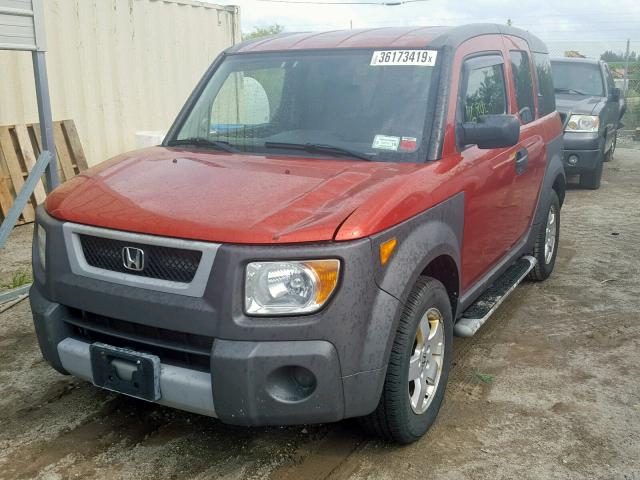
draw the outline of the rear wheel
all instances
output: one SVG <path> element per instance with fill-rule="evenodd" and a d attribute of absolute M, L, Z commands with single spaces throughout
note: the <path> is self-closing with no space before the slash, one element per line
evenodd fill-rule
<path fill-rule="evenodd" d="M 528 278 L 535 281 L 542 281 L 548 278 L 551 274 L 554 268 L 559 240 L 560 228 L 560 203 L 556 192 L 552 190 L 550 201 L 547 207 L 545 221 L 541 223 L 537 234 L 532 254 L 536 258 L 537 262 L 536 266 L 530 272 Z"/>
<path fill-rule="evenodd" d="M 443 400 L 451 362 L 453 334 L 453 324 L 451 304 L 446 290 L 440 282 L 430 277 L 420 277 L 409 297 L 401 317 L 392 349 L 383 389 L 377 409 L 371 414 L 362 418 L 361 422 L 365 429 L 390 441 L 406 444 L 416 441 L 425 433 L 434 422 Z"/>

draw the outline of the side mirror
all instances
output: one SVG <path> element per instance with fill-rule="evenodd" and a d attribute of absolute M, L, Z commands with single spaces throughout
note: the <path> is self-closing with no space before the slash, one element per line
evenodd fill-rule
<path fill-rule="evenodd" d="M 609 100 L 613 102 L 618 102 L 620 99 L 621 94 L 621 90 L 618 88 L 612 88 L 609 95 Z"/>
<path fill-rule="evenodd" d="M 486 115 L 479 118 L 477 123 L 467 122 L 459 125 L 458 135 L 459 143 L 463 145 L 476 145 L 481 149 L 501 148 L 512 146 L 518 143 L 520 134 L 520 121 L 515 115 L 501 114 L 496 115 Z"/>

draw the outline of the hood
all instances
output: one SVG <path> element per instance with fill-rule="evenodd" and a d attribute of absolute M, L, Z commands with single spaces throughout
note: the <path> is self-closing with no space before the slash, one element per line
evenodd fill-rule
<path fill-rule="evenodd" d="M 45 204 L 49 214 L 61 220 L 113 229 L 180 238 L 230 243 L 286 243 L 334 240 L 340 225 L 359 207 L 390 189 L 395 191 L 401 180 L 419 167 L 414 164 L 394 164 L 334 159 L 256 156 L 207 151 L 155 147 L 122 155 L 78 175 L 51 193 Z M 371 233 L 363 230 L 351 239 Z"/>
<path fill-rule="evenodd" d="M 570 113 L 588 115 L 597 115 L 606 101 L 602 97 L 594 96 L 584 96 L 571 94 L 559 93 L 556 96 L 556 107 L 559 112 L 564 113 Z"/>

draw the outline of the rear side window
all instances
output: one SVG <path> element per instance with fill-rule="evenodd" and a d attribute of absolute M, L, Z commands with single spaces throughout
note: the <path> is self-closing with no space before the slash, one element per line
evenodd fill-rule
<path fill-rule="evenodd" d="M 510 56 L 512 75 L 515 88 L 518 111 L 522 124 L 530 123 L 534 118 L 535 107 L 534 109 L 533 87 L 530 64 L 528 54 L 523 51 L 511 51 Z"/>
<path fill-rule="evenodd" d="M 505 81 L 501 57 L 481 57 L 468 60 L 465 65 L 465 82 L 461 97 L 463 122 L 477 122 L 480 116 L 491 114 L 506 114 L 507 98 L 506 100 Z M 495 58 L 497 63 L 490 64 Z"/>
<path fill-rule="evenodd" d="M 548 54 L 542 53 L 534 53 L 533 56 L 538 83 L 539 115 L 541 117 L 550 114 L 556 110 L 555 99 L 555 94 L 550 60 Z"/>

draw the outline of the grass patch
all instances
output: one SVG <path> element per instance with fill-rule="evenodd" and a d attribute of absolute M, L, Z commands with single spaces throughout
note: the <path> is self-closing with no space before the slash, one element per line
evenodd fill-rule
<path fill-rule="evenodd" d="M 493 382 L 495 378 L 495 376 L 490 374 L 475 372 L 472 375 L 472 376 L 483 382 L 488 384 Z"/>
<path fill-rule="evenodd" d="M 3 285 L 5 287 L 9 289 L 14 289 L 30 283 L 32 283 L 32 276 L 30 270 L 20 270 L 13 273 L 11 280 L 7 283 Z"/>

